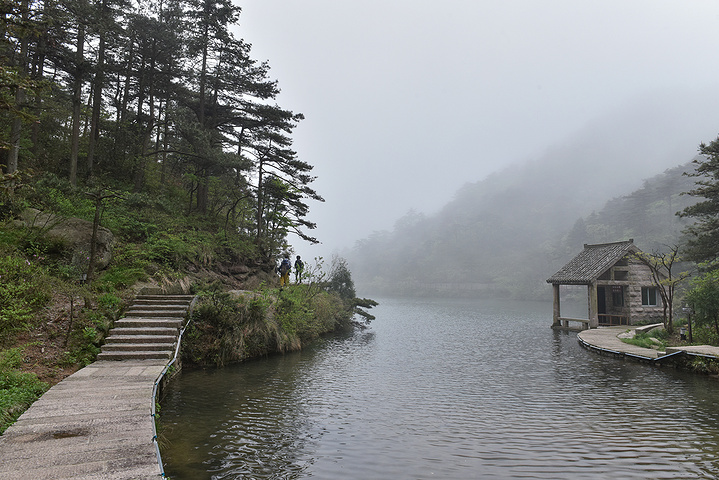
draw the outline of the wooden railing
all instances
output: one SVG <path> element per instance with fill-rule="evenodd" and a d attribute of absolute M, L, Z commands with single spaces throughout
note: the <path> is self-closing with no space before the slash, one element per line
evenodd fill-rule
<path fill-rule="evenodd" d="M 582 319 L 566 317 L 558 317 L 559 325 L 555 325 L 555 327 L 564 329 L 573 330 L 585 330 L 589 329 L 589 319 Z M 570 323 L 580 323 L 580 326 L 571 326 Z"/>
<path fill-rule="evenodd" d="M 599 325 L 604 326 L 608 326 L 629 325 L 629 317 L 622 315 L 599 314 L 598 317 L 598 321 Z"/>

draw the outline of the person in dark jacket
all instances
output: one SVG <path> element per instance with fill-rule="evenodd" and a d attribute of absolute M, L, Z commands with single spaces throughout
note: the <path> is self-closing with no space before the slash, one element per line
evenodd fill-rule
<path fill-rule="evenodd" d="M 294 265 L 295 271 L 295 277 L 296 283 L 301 283 L 302 279 L 302 275 L 304 267 L 304 264 L 299 255 L 297 255 Z"/>

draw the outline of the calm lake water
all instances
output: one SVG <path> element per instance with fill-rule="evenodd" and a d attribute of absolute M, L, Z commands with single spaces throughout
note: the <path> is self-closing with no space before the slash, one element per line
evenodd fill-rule
<path fill-rule="evenodd" d="M 171 382 L 162 403 L 161 428 L 169 443 L 162 452 L 167 474 L 173 479 L 469 479 L 473 478 L 522 479 L 611 479 L 718 478 L 719 470 L 719 382 L 711 378 L 599 356 L 580 347 L 575 334 L 550 330 L 552 303 L 475 300 L 384 300 L 373 312 L 378 317 L 367 331 L 326 339 L 302 352 L 268 358 L 220 370 L 186 371 Z"/>

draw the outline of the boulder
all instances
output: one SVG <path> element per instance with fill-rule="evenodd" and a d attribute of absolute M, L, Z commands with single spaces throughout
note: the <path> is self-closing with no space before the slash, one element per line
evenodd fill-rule
<path fill-rule="evenodd" d="M 72 253 L 72 264 L 86 266 L 89 259 L 93 226 L 92 222 L 77 218 L 69 218 L 42 212 L 36 209 L 28 208 L 23 211 L 19 223 L 27 228 L 39 230 L 41 236 L 50 241 L 60 244 Z M 112 251 L 115 241 L 115 237 L 109 229 L 101 226 L 97 229 L 96 242 L 96 265 L 98 269 L 106 268 L 112 259 Z"/>

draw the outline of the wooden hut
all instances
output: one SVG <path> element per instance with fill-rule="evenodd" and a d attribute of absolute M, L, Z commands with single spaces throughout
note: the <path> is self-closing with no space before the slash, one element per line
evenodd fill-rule
<path fill-rule="evenodd" d="M 620 325 L 632 325 L 643 321 L 660 322 L 663 317 L 663 302 L 649 266 L 637 254 L 641 252 L 631 239 L 627 241 L 594 245 L 584 244 L 584 250 L 546 281 L 553 285 L 554 295 L 553 328 L 595 328 L 599 326 Z M 561 285 L 586 285 L 588 294 L 588 318 L 584 319 L 561 317 L 560 289 Z"/>

